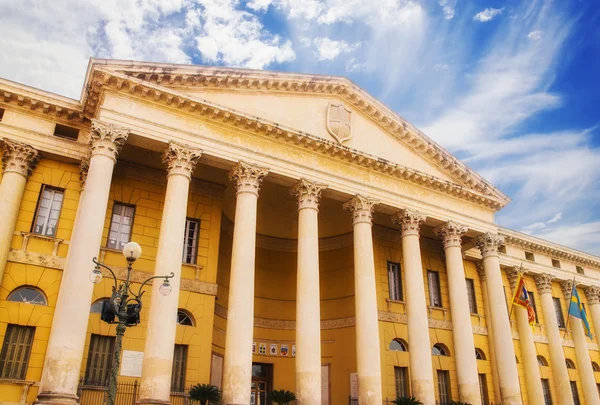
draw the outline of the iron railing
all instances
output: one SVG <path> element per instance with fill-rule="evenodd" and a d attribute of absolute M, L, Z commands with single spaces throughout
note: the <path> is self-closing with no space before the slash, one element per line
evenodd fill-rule
<path fill-rule="evenodd" d="M 107 403 L 108 386 L 86 384 L 81 380 L 78 389 L 78 393 L 80 405 L 103 405 Z M 119 382 L 117 385 L 117 393 L 115 399 L 115 405 L 135 405 L 139 397 L 139 381 L 132 382 Z M 172 405 L 190 405 L 189 393 L 190 387 L 181 392 L 171 392 L 170 401 Z"/>

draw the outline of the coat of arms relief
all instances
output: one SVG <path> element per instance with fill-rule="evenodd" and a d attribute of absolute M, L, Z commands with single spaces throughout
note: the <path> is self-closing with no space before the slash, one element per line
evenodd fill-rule
<path fill-rule="evenodd" d="M 330 102 L 328 106 L 326 127 L 328 131 L 337 142 L 341 144 L 352 138 L 351 123 L 352 111 L 346 107 L 343 103 L 334 103 Z"/>

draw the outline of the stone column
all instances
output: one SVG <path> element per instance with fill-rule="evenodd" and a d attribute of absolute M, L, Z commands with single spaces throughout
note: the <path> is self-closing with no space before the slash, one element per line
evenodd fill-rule
<path fill-rule="evenodd" d="M 362 196 L 357 195 L 344 204 L 344 209 L 352 213 L 353 221 L 355 294 L 356 332 L 357 364 L 359 399 L 359 405 L 380 405 L 382 400 L 381 358 L 377 302 L 377 293 L 375 277 L 375 266 L 372 233 L 372 215 L 374 207 L 378 201 Z"/>
<path fill-rule="evenodd" d="M 573 316 L 568 314 L 569 307 L 567 306 L 567 315 L 569 318 L 569 324 L 575 346 L 576 360 L 585 401 L 586 405 L 600 405 L 600 399 L 598 395 L 598 387 L 597 387 L 589 353 L 588 343 L 588 339 L 585 334 L 582 320 Z M 560 283 L 563 294 L 568 305 L 570 305 L 571 294 L 573 286 L 573 280 L 567 280 Z"/>
<path fill-rule="evenodd" d="M 519 306 L 513 306 L 513 310 L 516 316 L 517 328 L 519 335 L 521 354 L 521 362 L 523 365 L 524 374 L 527 390 L 528 405 L 544 405 L 544 400 L 536 348 L 534 343 L 532 330 L 528 318 L 527 310 Z M 520 270 L 518 267 L 511 267 L 506 269 L 507 276 L 511 287 L 512 293 L 514 296 Z"/>
<path fill-rule="evenodd" d="M 434 230 L 436 234 L 442 236 L 445 251 L 450 303 L 450 308 L 452 323 L 452 330 L 460 401 L 474 405 L 481 405 L 481 396 L 479 386 L 477 364 L 475 354 L 475 348 L 464 268 L 461 247 L 461 237 L 467 231 L 467 227 L 451 222 L 447 222 Z"/>
<path fill-rule="evenodd" d="M 153 279 L 152 293 L 150 299 L 149 314 L 145 345 L 138 404 L 170 404 L 171 375 L 176 331 L 182 258 L 189 190 L 192 175 L 197 162 L 201 155 L 200 150 L 170 142 L 163 155 L 163 163 L 167 168 L 167 182 L 164 207 L 162 215 L 154 275 L 158 276 L 172 273 L 176 275 L 170 280 L 172 291 L 168 296 L 162 296 L 158 290 L 164 279 Z"/>
<path fill-rule="evenodd" d="M 112 176 L 117 156 L 128 136 L 129 131 L 110 124 L 93 121 L 90 136 L 91 155 L 85 188 L 81 196 L 62 277 L 61 284 L 53 319 L 37 403 L 52 404 L 77 403 L 76 395 L 79 379 L 83 352 L 94 285 L 89 280 L 89 274 L 93 267 L 92 259 L 98 255 L 103 231 Z"/>
<path fill-rule="evenodd" d="M 589 318 L 591 315 L 593 328 L 598 340 L 600 337 L 600 287 L 596 286 L 586 286 L 584 290 L 586 297 L 589 310 L 588 313 Z"/>
<path fill-rule="evenodd" d="M 500 389 L 498 379 L 498 373 L 494 341 L 493 325 L 490 320 L 490 309 L 488 296 L 487 292 L 485 272 L 482 261 L 477 261 L 475 263 L 482 290 L 482 298 L 484 306 L 484 312 L 485 314 L 488 343 L 490 354 L 490 362 L 494 395 L 497 401 L 501 401 Z"/>
<path fill-rule="evenodd" d="M 321 192 L 327 186 L 302 179 L 291 189 L 291 195 L 298 197 L 298 231 L 296 317 L 296 394 L 299 405 L 321 405 L 321 345 L 320 322 L 319 256 L 318 215 L 318 206 Z"/>
<path fill-rule="evenodd" d="M 563 348 L 563 340 L 560 335 L 552 295 L 552 280 L 554 276 L 545 273 L 534 276 L 534 278 L 538 291 L 545 323 L 550 355 L 550 364 L 552 372 L 552 377 L 556 391 L 556 397 L 561 399 L 561 405 L 573 405 L 573 400 L 570 385 L 569 375 L 566 366 Z"/>
<path fill-rule="evenodd" d="M 420 224 L 425 221 L 426 216 L 417 211 L 406 209 L 399 212 L 394 216 L 393 222 L 401 225 L 402 245 L 402 254 L 403 268 L 406 284 L 406 309 L 408 329 L 409 360 L 412 395 L 425 405 L 435 405 L 435 391 L 431 353 L 432 347 L 430 340 L 427 308 L 419 239 L 419 232 Z M 474 346 L 470 349 L 474 352 Z"/>
<path fill-rule="evenodd" d="M 481 235 L 475 239 L 475 243 L 482 253 L 490 312 L 490 322 L 493 326 L 496 360 L 502 404 L 507 405 L 513 405 L 522 404 L 518 374 L 512 337 L 512 332 L 507 310 L 498 256 L 498 247 L 503 242 L 503 238 L 495 234 L 487 233 Z"/>
<path fill-rule="evenodd" d="M 0 213 L 2 213 L 2 219 L 0 222 L 0 284 L 1 284 L 9 253 L 18 214 L 27 179 L 37 164 L 40 158 L 39 152 L 32 147 L 9 139 L 4 139 L 2 161 L 3 173 L 0 185 Z"/>
<path fill-rule="evenodd" d="M 226 340 L 223 381 L 223 405 L 249 405 L 251 383 L 252 361 L 253 324 L 254 316 L 254 288 L 257 203 L 259 189 L 263 178 L 268 174 L 268 169 L 241 162 L 229 173 L 229 179 L 237 183 L 237 195 L 231 263 Z"/>

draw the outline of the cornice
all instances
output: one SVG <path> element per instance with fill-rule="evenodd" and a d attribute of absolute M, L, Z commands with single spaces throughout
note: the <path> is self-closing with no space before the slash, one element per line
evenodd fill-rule
<path fill-rule="evenodd" d="M 468 188 L 386 160 L 313 135 L 298 131 L 258 117 L 250 116 L 236 110 L 168 88 L 143 80 L 116 72 L 96 68 L 90 75 L 89 91 L 84 108 L 87 117 L 93 117 L 100 102 L 103 91 L 110 90 L 121 92 L 126 91 L 129 95 L 151 100 L 164 106 L 244 129 L 315 151 L 319 153 L 343 160 L 458 198 L 495 210 L 498 210 L 508 203 L 509 199 L 488 185 L 480 187 L 475 184 Z M 467 180 L 471 174 L 464 172 L 462 177 Z M 423 156 L 428 154 L 422 151 L 416 151 Z"/>
<path fill-rule="evenodd" d="M 81 102 L 64 97 L 0 78 L 0 100 L 7 104 L 14 105 L 43 113 L 43 114 L 51 116 L 51 119 L 60 118 L 82 122 L 86 120 Z"/>
<path fill-rule="evenodd" d="M 582 264 L 586 266 L 600 269 L 600 260 L 595 257 L 560 245 L 511 230 L 504 228 L 499 228 L 499 234 L 504 237 L 504 244 L 519 247 L 529 251 L 542 253 L 555 258 L 564 259 L 575 263 Z"/>
<path fill-rule="evenodd" d="M 91 64 L 97 63 L 105 68 L 142 81 L 172 88 L 195 86 L 209 89 L 220 88 L 287 93 L 324 94 L 337 96 L 356 108 L 406 146 L 454 178 L 460 184 L 484 194 L 494 195 L 504 205 L 510 202 L 509 198 L 451 154 L 382 103 L 345 77 L 310 75 L 231 68 L 139 63 L 122 61 L 92 60 Z"/>

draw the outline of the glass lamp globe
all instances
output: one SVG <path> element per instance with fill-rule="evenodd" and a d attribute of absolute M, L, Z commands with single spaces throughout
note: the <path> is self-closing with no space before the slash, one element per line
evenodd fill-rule
<path fill-rule="evenodd" d="M 95 268 L 90 274 L 89 276 L 89 280 L 94 284 L 98 284 L 102 279 L 103 277 L 101 272 L 99 268 Z"/>
<path fill-rule="evenodd" d="M 135 242 L 131 241 L 133 242 L 128 242 L 123 248 L 122 252 L 125 257 L 128 261 L 134 261 L 138 259 L 141 255 L 142 254 L 142 250 L 139 244 Z"/>
<path fill-rule="evenodd" d="M 172 289 L 172 288 L 168 280 L 165 280 L 161 286 L 159 287 L 159 291 L 163 296 L 167 296 L 171 293 Z"/>

